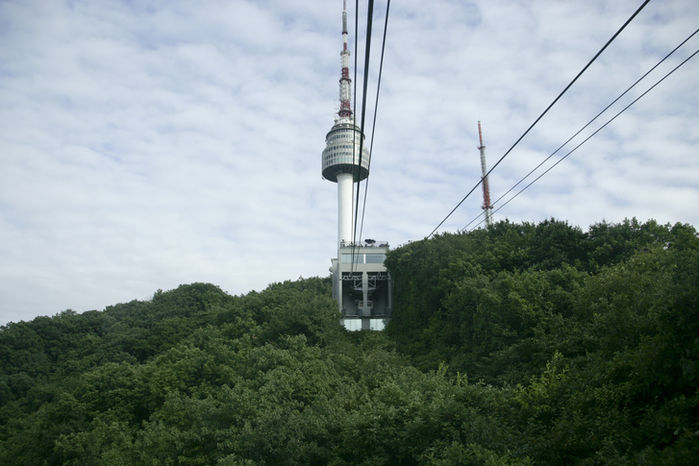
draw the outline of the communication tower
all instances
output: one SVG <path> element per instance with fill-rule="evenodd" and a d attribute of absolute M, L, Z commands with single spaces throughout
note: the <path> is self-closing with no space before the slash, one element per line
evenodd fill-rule
<path fill-rule="evenodd" d="M 482 180 L 483 198 L 484 202 L 482 208 L 485 213 L 485 218 L 487 227 L 492 226 L 492 205 L 490 200 L 489 183 L 488 184 L 487 170 L 485 154 L 485 146 L 483 142 L 481 127 L 481 122 L 478 120 L 479 148 L 482 173 Z"/>
<path fill-rule="evenodd" d="M 341 323 L 349 330 L 382 330 L 390 316 L 392 308 L 390 275 L 383 264 L 389 245 L 385 242 L 366 240 L 360 244 L 355 244 L 353 236 L 353 196 L 354 182 L 360 182 L 369 176 L 370 156 L 368 148 L 362 143 L 364 136 L 355 122 L 351 105 L 351 79 L 349 73 L 349 57 L 346 0 L 343 0 L 342 25 L 341 77 L 339 83 L 340 108 L 331 130 L 326 134 L 326 146 L 322 154 L 322 177 L 337 184 L 338 204 L 337 258 L 332 259 L 333 297 L 337 300 L 341 315 Z"/>

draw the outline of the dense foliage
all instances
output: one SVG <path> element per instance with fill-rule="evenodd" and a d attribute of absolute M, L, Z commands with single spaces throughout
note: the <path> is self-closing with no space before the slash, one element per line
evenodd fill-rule
<path fill-rule="evenodd" d="M 561 222 L 549 221 L 536 225 L 501 222 L 491 228 L 413 243 L 391 252 L 386 260 L 395 280 L 395 315 L 386 332 L 346 333 L 339 325 L 328 279 L 310 279 L 274 284 L 262 292 L 233 297 L 212 285 L 194 284 L 155 294 L 150 301 L 137 301 L 79 314 L 69 311 L 0 328 L 0 464 L 224 464 L 655 464 L 692 464 L 699 455 L 699 286 L 699 240 L 694 229 L 688 225 L 662 226 L 652 223 L 594 224 L 587 233 Z"/>
<path fill-rule="evenodd" d="M 395 315 L 387 331 L 401 352 L 410 355 L 413 365 L 424 370 L 443 360 L 453 370 L 506 391 L 512 412 L 505 419 L 521 436 L 517 451 L 541 463 L 605 462 L 615 464 L 693 464 L 699 454 L 699 241 L 695 230 L 687 225 L 661 226 L 652 221 L 641 225 L 635 219 L 618 225 L 596 224 L 585 233 L 562 222 L 550 220 L 536 225 L 501 222 L 486 230 L 413 243 L 391 253 L 386 262 L 395 280 Z"/>

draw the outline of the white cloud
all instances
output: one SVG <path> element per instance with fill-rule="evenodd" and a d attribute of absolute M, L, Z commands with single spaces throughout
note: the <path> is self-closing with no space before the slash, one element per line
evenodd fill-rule
<path fill-rule="evenodd" d="M 153 291 L 195 281 L 210 281 L 235 294 L 265 287 L 269 282 L 327 273 L 336 235 L 336 187 L 320 177 L 320 155 L 337 106 L 341 1 L 215 2 L 50 2 L 17 0 L 0 2 L 0 306 L 0 324 L 72 308 L 80 311 L 153 295 Z M 476 2 L 411 0 L 392 4 L 364 234 L 396 245 L 426 236 L 480 177 L 476 121 L 482 120 L 490 167 L 637 7 L 636 1 L 606 2 Z M 583 226 L 602 220 L 617 221 L 629 216 L 698 224 L 696 63 L 692 61 L 495 216 L 532 221 L 555 216 Z M 491 176 L 492 199 L 500 195 L 694 29 L 698 10 L 690 0 L 650 4 Z M 480 187 L 444 225 L 445 231 L 458 229 L 480 212 Z M 373 107 L 384 3 L 376 2 L 369 108 Z M 699 46 L 696 37 L 648 79 L 652 83 Z"/>

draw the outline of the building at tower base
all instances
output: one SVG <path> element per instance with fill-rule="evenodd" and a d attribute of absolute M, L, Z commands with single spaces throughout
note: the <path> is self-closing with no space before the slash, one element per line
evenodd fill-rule
<path fill-rule="evenodd" d="M 340 322 L 349 331 L 363 330 L 383 330 L 390 319 L 392 311 L 392 284 L 390 274 L 384 265 L 384 261 L 390 246 L 384 242 L 377 243 L 368 239 L 364 244 L 358 245 L 341 244 L 338 253 L 338 258 L 332 259 L 332 273 L 333 297 L 337 302 L 341 313 Z"/>

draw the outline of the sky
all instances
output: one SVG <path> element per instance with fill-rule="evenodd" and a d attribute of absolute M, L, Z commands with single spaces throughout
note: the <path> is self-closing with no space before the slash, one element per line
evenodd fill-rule
<path fill-rule="evenodd" d="M 194 2 L 181 0 L 0 0 L 0 325 L 71 310 L 80 312 L 138 299 L 188 283 L 209 281 L 234 296 L 265 288 L 270 283 L 329 274 L 330 258 L 336 254 L 337 186 L 321 177 L 321 152 L 339 106 L 341 0 L 239 0 Z M 404 0 L 391 3 L 375 131 L 371 130 L 386 2 L 376 0 L 368 80 L 367 141 L 374 140 L 362 237 L 387 241 L 394 247 L 426 237 L 480 179 L 477 122 L 481 120 L 489 167 L 497 161 L 639 6 L 642 0 L 487 0 Z M 693 58 L 494 216 L 495 220 L 538 222 L 552 217 L 580 227 L 632 218 L 699 225 L 699 58 Z M 695 0 L 653 0 L 490 175 L 491 198 L 498 198 L 699 26 L 699 5 Z M 698 33 L 576 140 L 580 141 L 699 48 Z M 479 187 L 438 230 L 455 233 L 481 213 L 482 195 Z M 363 74 L 366 0 L 359 9 L 359 79 Z M 350 0 L 350 47 L 355 58 L 354 2 Z"/>

